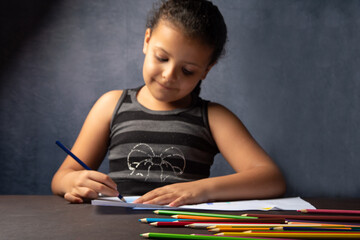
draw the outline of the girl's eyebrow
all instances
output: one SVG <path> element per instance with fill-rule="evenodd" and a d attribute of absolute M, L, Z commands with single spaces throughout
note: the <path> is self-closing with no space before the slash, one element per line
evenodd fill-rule
<path fill-rule="evenodd" d="M 167 55 L 171 57 L 173 56 L 164 49 L 158 46 L 154 46 L 155 50 L 159 50 L 163 52 Z M 192 62 L 184 61 L 183 62 L 183 63 L 195 66 L 199 68 L 200 68 L 202 67 L 197 64 Z"/>

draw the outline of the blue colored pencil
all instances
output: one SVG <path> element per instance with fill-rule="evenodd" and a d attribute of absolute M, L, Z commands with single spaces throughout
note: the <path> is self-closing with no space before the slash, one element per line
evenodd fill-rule
<path fill-rule="evenodd" d="M 158 222 L 173 222 L 190 221 L 195 221 L 192 219 L 181 219 L 181 221 L 178 220 L 180 219 L 166 218 L 141 218 L 143 219 L 139 219 L 139 222 L 147 223 Z"/>
<path fill-rule="evenodd" d="M 82 161 L 66 147 L 59 141 L 56 141 L 56 144 L 64 151 L 80 164 L 84 169 L 89 170 L 93 170 L 88 166 Z M 123 201 L 126 202 L 126 201 L 123 197 L 123 196 L 119 194 L 118 198 Z"/>

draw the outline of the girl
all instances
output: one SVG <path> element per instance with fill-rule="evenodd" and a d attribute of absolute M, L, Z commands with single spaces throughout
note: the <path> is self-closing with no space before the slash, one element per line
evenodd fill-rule
<path fill-rule="evenodd" d="M 54 176 L 52 182 L 52 189 L 55 194 L 61 195 L 71 202 L 80 203 L 87 199 L 96 199 L 99 193 L 110 196 L 117 196 L 120 192 L 125 195 L 142 195 L 135 203 L 158 204 L 166 204 L 176 206 L 212 201 L 275 197 L 284 193 L 285 185 L 282 175 L 276 165 L 251 136 L 242 123 L 233 113 L 220 104 L 206 101 L 199 97 L 200 84 L 222 54 L 227 37 L 227 30 L 222 16 L 217 7 L 207 0 L 167 0 L 149 18 L 145 34 L 143 50 L 145 57 L 143 69 L 144 86 L 134 89 L 112 91 L 105 94 L 97 101 L 89 113 L 74 145 L 72 151 L 92 169 L 97 169 L 109 150 L 109 175 L 94 171 L 85 170 L 68 156 Z M 219 151 L 234 169 L 236 173 L 220 177 L 208 178 L 213 158 Z"/>

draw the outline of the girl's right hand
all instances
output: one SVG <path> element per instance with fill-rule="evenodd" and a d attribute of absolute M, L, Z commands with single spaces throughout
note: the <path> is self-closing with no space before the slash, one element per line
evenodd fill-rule
<path fill-rule="evenodd" d="M 97 171 L 82 170 L 78 171 L 74 171 L 70 172 L 64 176 L 64 182 L 67 182 L 67 189 L 63 197 L 68 201 L 72 203 L 83 203 L 85 199 L 96 199 L 99 193 L 108 196 L 118 196 L 119 194 L 116 183 L 107 175 Z"/>

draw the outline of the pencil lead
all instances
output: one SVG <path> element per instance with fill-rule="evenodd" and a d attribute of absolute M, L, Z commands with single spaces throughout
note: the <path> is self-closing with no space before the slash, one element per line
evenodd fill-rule
<path fill-rule="evenodd" d="M 140 234 L 140 236 L 148 238 L 149 237 L 149 233 L 142 233 L 144 234 Z"/>

